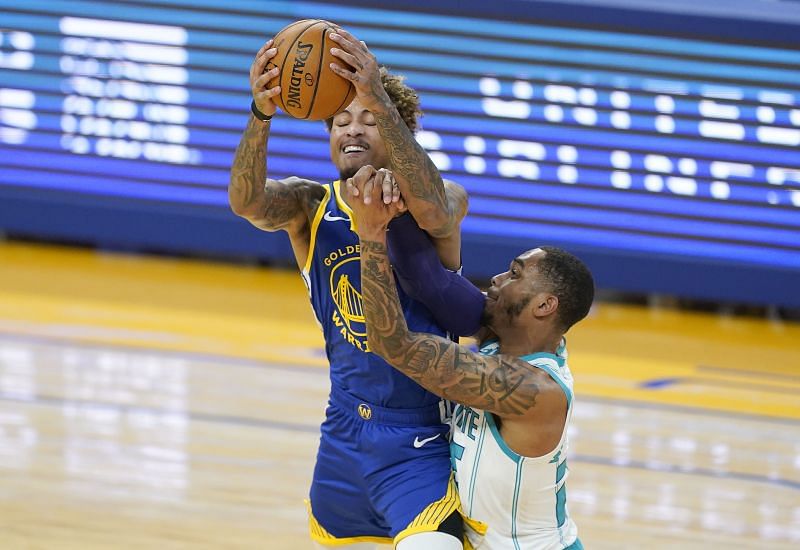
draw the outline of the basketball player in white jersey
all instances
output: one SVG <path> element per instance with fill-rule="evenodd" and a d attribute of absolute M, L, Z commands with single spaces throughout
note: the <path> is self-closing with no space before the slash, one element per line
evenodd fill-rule
<path fill-rule="evenodd" d="M 353 179 L 347 187 L 361 245 L 361 264 L 363 303 L 369 347 L 386 361 L 430 391 L 457 403 L 454 415 L 451 451 L 463 512 L 489 526 L 484 539 L 468 530 L 469 542 L 486 550 L 582 549 L 575 525 L 566 507 L 567 451 L 567 431 L 573 408 L 572 377 L 566 363 L 564 333 L 588 314 L 594 295 L 593 279 L 587 267 L 577 258 L 559 248 L 545 247 L 528 250 L 512 260 L 508 271 L 495 276 L 487 293 L 483 326 L 478 335 L 480 353 L 436 335 L 409 331 L 401 309 L 386 246 L 386 229 L 397 207 L 381 203 L 379 186 L 362 189 L 357 195 L 373 195 L 369 205 L 357 199 Z"/>

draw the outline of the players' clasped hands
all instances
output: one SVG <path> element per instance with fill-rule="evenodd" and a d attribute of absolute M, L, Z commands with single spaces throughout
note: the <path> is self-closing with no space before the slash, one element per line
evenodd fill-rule
<path fill-rule="evenodd" d="M 391 171 L 383 168 L 377 169 L 370 165 L 366 165 L 359 169 L 357 173 L 346 181 L 344 187 L 345 198 L 352 210 L 357 232 L 384 231 L 393 217 L 403 213 L 407 210 Z"/>

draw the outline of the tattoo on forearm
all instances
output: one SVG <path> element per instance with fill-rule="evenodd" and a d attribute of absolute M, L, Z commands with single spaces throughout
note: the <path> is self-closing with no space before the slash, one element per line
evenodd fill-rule
<path fill-rule="evenodd" d="M 260 226 L 272 229 L 281 229 L 299 213 L 300 205 L 297 189 L 291 185 L 278 184 L 268 185 L 266 177 L 266 164 L 268 131 L 266 125 L 251 118 L 237 148 L 231 170 L 231 177 L 228 191 L 231 205 L 252 213 Z"/>
<path fill-rule="evenodd" d="M 390 102 L 387 113 L 376 113 L 375 118 L 381 135 L 386 145 L 390 158 L 392 171 L 409 183 L 412 196 L 431 203 L 444 210 L 448 207 L 444 190 L 444 186 L 440 173 L 428 155 L 415 139 L 411 132 L 405 124 L 394 106 Z"/>
<path fill-rule="evenodd" d="M 382 350 L 393 357 L 402 354 L 407 345 L 408 328 L 400 306 L 394 279 L 388 260 L 388 255 L 385 243 L 361 240 L 361 251 L 362 290 L 364 311 L 367 327 L 368 338 L 374 335 Z"/>
<path fill-rule="evenodd" d="M 241 139 L 236 151 L 232 167 L 229 188 L 229 196 L 231 203 L 244 207 L 250 206 L 257 198 L 266 180 L 266 142 L 268 134 L 267 126 L 251 117 Z"/>
<path fill-rule="evenodd" d="M 469 404 L 504 415 L 520 415 L 535 406 L 537 396 L 540 390 L 533 368 L 521 361 L 515 361 L 500 357 L 481 356 L 446 339 L 434 335 L 409 332 L 400 304 L 394 279 L 384 243 L 361 240 L 362 291 L 369 343 L 371 348 L 388 362 L 425 387 L 451 400 Z"/>

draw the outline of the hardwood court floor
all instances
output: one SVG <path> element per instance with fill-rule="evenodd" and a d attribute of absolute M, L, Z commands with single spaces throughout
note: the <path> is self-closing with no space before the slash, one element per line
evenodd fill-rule
<path fill-rule="evenodd" d="M 145 258 L 57 247 L 0 243 L 0 549 L 74 549 L 181 548 L 308 549 L 304 500 L 310 478 L 328 386 L 321 340 L 300 279 L 295 273 L 186 260 Z M 799 548 L 800 539 L 800 325 L 600 303 L 588 319 L 569 334 L 570 362 L 576 381 L 576 406 L 570 455 L 569 504 L 587 549 L 649 548 Z"/>

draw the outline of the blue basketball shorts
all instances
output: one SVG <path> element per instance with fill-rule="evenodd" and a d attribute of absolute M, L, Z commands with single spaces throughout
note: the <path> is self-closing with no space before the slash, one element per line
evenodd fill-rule
<path fill-rule="evenodd" d="M 386 409 L 361 401 L 340 389 L 333 387 L 324 423 L 310 493 L 310 530 L 312 539 L 322 544 L 337 545 L 359 542 L 396 543 L 406 536 L 422 531 L 436 531 L 440 523 L 461 507 L 451 475 L 448 426 L 445 422 L 446 402 L 419 409 Z"/>

